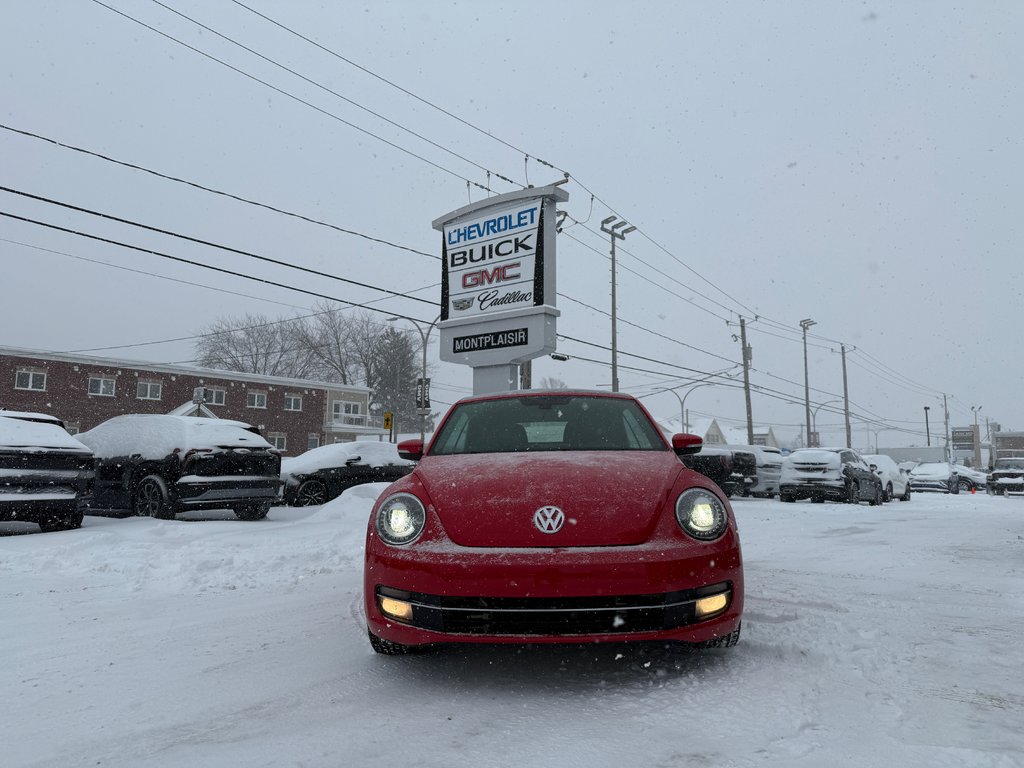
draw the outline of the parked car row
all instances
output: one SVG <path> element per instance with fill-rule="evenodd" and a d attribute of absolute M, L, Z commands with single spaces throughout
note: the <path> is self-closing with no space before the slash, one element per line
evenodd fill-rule
<path fill-rule="evenodd" d="M 167 519 L 189 510 L 230 509 L 242 520 L 263 520 L 274 502 L 302 505 L 323 504 L 355 484 L 394 481 L 409 473 L 416 463 L 399 458 L 395 445 L 376 442 L 339 443 L 319 448 L 282 462 L 279 452 L 250 425 L 240 421 L 167 415 L 127 414 L 113 418 L 78 436 L 70 436 L 60 420 L 49 415 L 0 410 L 0 520 L 36 522 L 44 532 L 80 527 L 84 514 L 132 514 Z"/>

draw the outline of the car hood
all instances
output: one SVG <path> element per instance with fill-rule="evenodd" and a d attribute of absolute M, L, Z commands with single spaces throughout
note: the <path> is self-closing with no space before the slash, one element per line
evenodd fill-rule
<path fill-rule="evenodd" d="M 636 545 L 647 541 L 683 467 L 672 452 L 606 452 L 561 452 L 490 454 L 424 457 L 415 473 L 429 495 L 442 524 L 452 541 L 462 547 L 568 547 Z M 564 512 L 565 523 L 556 534 L 542 533 L 534 523 L 534 512 L 545 506 L 556 506 Z"/>

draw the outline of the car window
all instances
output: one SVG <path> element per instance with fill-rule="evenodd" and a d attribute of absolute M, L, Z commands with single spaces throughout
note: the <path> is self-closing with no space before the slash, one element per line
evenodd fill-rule
<path fill-rule="evenodd" d="M 469 402 L 458 405 L 442 427 L 430 451 L 431 455 L 576 450 L 667 450 L 666 444 L 655 427 L 634 401 L 623 398 L 570 395 L 530 396 Z"/>

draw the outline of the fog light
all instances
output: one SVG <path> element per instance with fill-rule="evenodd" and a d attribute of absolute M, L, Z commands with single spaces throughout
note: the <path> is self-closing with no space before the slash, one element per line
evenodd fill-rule
<path fill-rule="evenodd" d="M 698 620 L 723 611 L 728 606 L 730 593 L 727 591 L 718 594 L 700 598 L 696 601 L 695 612 Z"/>
<path fill-rule="evenodd" d="M 381 611 L 386 615 L 397 620 L 405 622 L 412 622 L 412 617 L 413 607 L 411 603 L 394 599 L 389 597 L 379 597 L 379 603 Z"/>

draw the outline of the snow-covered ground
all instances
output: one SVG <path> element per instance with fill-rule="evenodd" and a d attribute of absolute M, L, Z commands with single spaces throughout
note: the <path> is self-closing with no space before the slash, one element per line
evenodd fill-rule
<path fill-rule="evenodd" d="M 87 517 L 81 531 L 0 537 L 0 715 L 5 734 L 0 763 L 6 766 L 560 766 L 1024 766 L 1024 498 L 923 495 L 879 507 L 736 500 L 746 560 L 747 605 L 741 642 L 735 649 L 701 653 L 646 647 L 470 647 L 413 657 L 385 658 L 371 653 L 361 613 L 362 543 L 367 512 L 383 485 L 357 487 L 323 508 L 273 508 L 267 521 L 246 523 L 215 513 L 174 521 Z M 0 534 L 35 528 L 0 523 Z"/>

